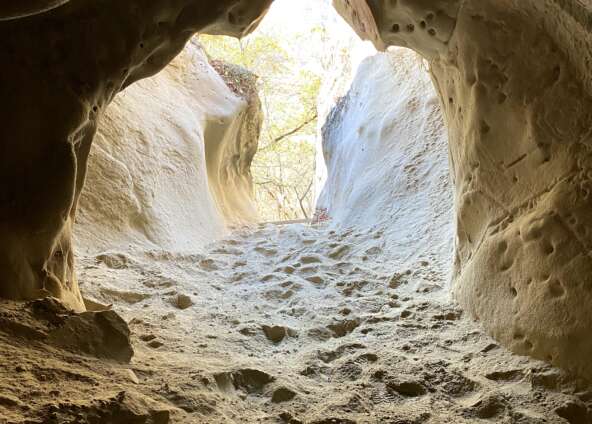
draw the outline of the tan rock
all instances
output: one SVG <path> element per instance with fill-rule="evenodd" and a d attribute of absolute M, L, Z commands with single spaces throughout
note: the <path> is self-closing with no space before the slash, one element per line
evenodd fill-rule
<path fill-rule="evenodd" d="M 85 180 L 88 158 L 93 139 L 106 108 L 120 91 L 135 82 L 161 71 L 183 48 L 191 36 L 197 32 L 240 36 L 251 31 L 270 5 L 271 0 L 245 1 L 172 2 L 168 1 L 151 2 L 148 8 L 143 1 L 110 0 L 98 9 L 90 3 L 72 2 L 32 18 L 0 22 L 0 63 L 5 77 L 0 83 L 2 125 L 0 129 L 0 150 L 5 153 L 0 156 L 0 297 L 15 299 L 31 299 L 50 295 L 59 298 L 72 308 L 81 311 L 85 309 L 74 270 L 74 257 L 71 239 L 76 210 Z M 0 17 L 15 17 L 47 9 L 65 2 L 57 0 L 11 1 L 0 7 Z M 219 152 L 212 163 L 219 165 L 222 156 Z M 119 25 L 126 21 L 134 24 Z"/>
<path fill-rule="evenodd" d="M 437 0 L 377 2 L 335 0 L 336 6 L 362 37 L 375 41 L 378 48 L 388 45 L 406 46 L 417 51 L 430 61 L 432 77 L 440 97 L 449 133 L 450 156 L 455 187 L 457 232 L 454 280 L 454 294 L 463 307 L 482 323 L 489 333 L 515 352 L 546 360 L 582 375 L 592 376 L 592 337 L 592 317 L 589 312 L 592 303 L 590 242 L 588 236 L 592 229 L 592 160 L 590 155 L 592 116 L 591 35 L 588 22 L 592 12 L 589 6 L 578 1 L 482 0 L 453 1 Z"/>

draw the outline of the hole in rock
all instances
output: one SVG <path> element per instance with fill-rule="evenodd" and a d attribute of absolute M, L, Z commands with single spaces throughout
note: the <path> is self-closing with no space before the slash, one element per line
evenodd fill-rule
<path fill-rule="evenodd" d="M 504 174 L 505 159 L 538 153 L 514 148 L 518 137 L 535 137 L 535 131 L 517 131 L 519 118 L 502 122 L 496 112 L 509 107 L 513 97 L 492 90 L 513 88 L 499 66 L 454 73 L 439 79 L 431 53 L 456 27 L 456 7 L 430 12 L 424 2 L 369 2 L 366 7 L 342 12 L 369 30 L 377 23 L 367 21 L 379 3 L 392 7 L 380 34 L 429 47 L 424 56 L 396 46 L 380 51 L 369 41 L 363 41 L 327 0 L 276 0 L 265 15 L 266 0 L 219 2 L 173 2 L 160 10 L 158 0 L 141 10 L 130 0 L 134 19 L 100 13 L 76 0 L 70 4 L 25 21 L 26 34 L 38 30 L 55 45 L 76 45 L 64 22 L 71 15 L 85 26 L 74 35 L 86 41 L 97 26 L 111 43 L 96 47 L 86 63 L 110 62 L 107 70 L 93 69 L 88 78 L 109 73 L 109 80 L 89 84 L 88 93 L 107 85 L 110 92 L 68 103 L 72 94 L 41 80 L 32 85 L 65 101 L 42 118 L 27 122 L 34 133 L 53 138 L 51 119 L 65 119 L 55 127 L 73 129 L 65 141 L 37 154 L 48 164 L 44 191 L 68 186 L 74 193 L 35 197 L 34 208 L 60 204 L 59 216 L 36 223 L 30 210 L 22 213 L 34 229 L 6 240 L 35 259 L 0 256 L 0 267 L 21 264 L 16 277 L 30 280 L 40 299 L 24 302 L 0 301 L 0 422 L 203 423 L 307 423 L 458 422 L 481 418 L 504 422 L 543 422 L 548 416 L 586 416 L 588 397 L 555 369 L 500 348 L 473 319 L 504 322 L 507 333 L 492 331 L 506 346 L 540 357 L 541 342 L 517 319 L 527 315 L 531 292 L 557 306 L 572 295 L 566 278 L 546 278 L 525 281 L 524 260 L 533 249 L 544 254 L 543 261 L 561 260 L 561 247 L 521 240 L 514 218 L 531 233 L 546 237 L 544 228 L 519 216 L 531 203 L 505 204 L 520 188 L 527 198 L 546 189 L 521 187 L 515 174 Z M 88 104 L 96 115 L 79 125 L 66 116 Z M 22 63 L 53 63 L 59 55 L 50 49 Z M 147 14 L 142 41 L 124 36 Z M 512 165 L 525 184 L 535 184 L 524 166 L 531 158 Z M 59 224 L 65 227 L 49 244 L 42 236 Z M 18 30 L 18 23 L 3 23 L 0 5 L 0 31 Z M 533 383 L 556 379 L 558 383 L 549 391 Z M 46 74 L 56 78 L 75 73 L 60 68 Z M 239 35 L 241 28 L 254 29 L 239 40 L 219 34 Z M 334 1 L 342 9 L 367 2 Z M 204 32 L 183 43 L 198 23 Z M 449 143 L 449 135 L 462 134 L 462 143 Z M 25 151 L 30 147 L 24 136 L 16 148 Z M 115 87 L 126 87 L 108 106 Z M 463 311 L 456 302 L 465 297 L 471 301 Z M 28 161 L 18 174 L 22 178 L 32 168 Z M 68 184 L 56 184 L 55 175 L 68 177 Z M 560 72 L 553 81 L 559 85 L 568 75 Z M 429 36 L 414 34 L 415 26 L 416 22 Z M 67 62 L 87 51 L 74 49 Z M 115 28 L 128 20 L 132 28 Z M 112 6 L 118 14 L 129 8 Z"/>

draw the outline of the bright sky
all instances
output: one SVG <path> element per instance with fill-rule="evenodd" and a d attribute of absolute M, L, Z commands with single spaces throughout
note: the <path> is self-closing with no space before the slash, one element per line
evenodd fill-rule
<path fill-rule="evenodd" d="M 317 42 L 312 42 L 314 37 L 309 37 L 315 28 L 323 27 L 333 40 L 350 37 L 353 32 L 333 8 L 331 0 L 275 0 L 270 10 L 254 34 L 263 33 L 273 36 L 284 50 L 288 51 L 294 59 L 299 60 L 299 67 L 303 69 L 309 69 L 317 73 L 322 72 L 319 57 L 327 53 L 327 46 Z"/>
<path fill-rule="evenodd" d="M 301 32 L 308 27 L 316 26 L 322 23 L 327 24 L 336 19 L 337 15 L 328 0 L 275 0 L 268 14 L 262 24 L 262 30 L 272 30 L 280 28 L 288 32 Z"/>

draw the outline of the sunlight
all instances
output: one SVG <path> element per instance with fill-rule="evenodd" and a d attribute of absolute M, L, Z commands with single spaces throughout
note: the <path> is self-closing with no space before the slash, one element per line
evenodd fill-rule
<path fill-rule="evenodd" d="M 211 57 L 241 65 L 258 76 L 257 90 L 263 106 L 264 119 L 259 148 L 251 167 L 258 210 L 261 221 L 285 221 L 311 218 L 315 201 L 316 147 L 318 143 L 318 125 L 317 100 L 321 86 L 321 81 L 327 70 L 324 56 L 330 48 L 328 34 L 331 26 L 335 26 L 340 19 L 328 2 L 309 0 L 296 2 L 287 0 L 276 1 L 258 29 L 252 34 L 242 40 L 225 37 L 201 36 L 200 40 Z"/>

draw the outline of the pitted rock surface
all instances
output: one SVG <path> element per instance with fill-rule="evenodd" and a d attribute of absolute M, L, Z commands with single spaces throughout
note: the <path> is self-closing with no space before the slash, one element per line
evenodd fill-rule
<path fill-rule="evenodd" d="M 449 131 L 449 143 L 455 188 L 457 225 L 454 293 L 461 305 L 480 321 L 490 334 L 515 352 L 543 359 L 583 375 L 592 376 L 592 366 L 588 358 L 592 355 L 592 320 L 589 311 L 592 301 L 590 234 L 592 230 L 592 162 L 590 154 L 592 145 L 592 102 L 590 52 L 590 6 L 577 1 L 448 0 L 350 1 L 335 0 L 335 5 L 363 37 L 375 41 L 377 46 L 398 45 L 412 48 L 429 60 L 434 83 L 439 93 Z"/>

